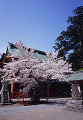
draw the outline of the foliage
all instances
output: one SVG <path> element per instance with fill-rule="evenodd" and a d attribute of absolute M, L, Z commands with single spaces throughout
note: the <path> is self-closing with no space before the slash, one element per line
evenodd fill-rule
<path fill-rule="evenodd" d="M 67 23 L 68 21 L 69 26 L 68 26 L 66 31 L 62 31 L 59 37 L 56 39 L 54 49 L 59 51 L 57 58 L 58 56 L 58 58 L 63 56 L 64 57 L 65 57 L 67 53 L 71 50 L 73 50 L 73 55 L 72 53 L 69 57 L 69 62 L 73 63 L 72 64 L 73 69 L 77 69 L 79 69 L 80 65 L 83 60 L 83 53 L 80 51 L 83 51 L 83 6 L 79 6 L 81 7 L 77 7 L 74 11 L 73 9 L 74 16 L 72 17 L 68 17 Z M 75 55 L 79 60 L 79 64 L 77 61 L 77 59 L 75 59 L 74 58 Z M 77 62 L 78 64 L 77 68 L 76 67 L 75 68 L 74 61 L 77 66 Z M 79 57 L 77 56 L 81 56 L 82 58 L 82 59 Z M 71 59 L 74 59 L 73 62 Z"/>

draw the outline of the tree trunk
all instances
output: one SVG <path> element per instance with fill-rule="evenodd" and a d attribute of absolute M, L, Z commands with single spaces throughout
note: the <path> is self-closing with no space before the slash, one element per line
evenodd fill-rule
<path fill-rule="evenodd" d="M 37 87 L 33 90 L 33 94 L 31 99 L 31 103 L 34 104 L 38 104 L 40 101 L 40 91 L 39 87 Z"/>

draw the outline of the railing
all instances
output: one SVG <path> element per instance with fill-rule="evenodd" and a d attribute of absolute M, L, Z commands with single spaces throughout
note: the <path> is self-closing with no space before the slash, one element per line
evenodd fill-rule
<path fill-rule="evenodd" d="M 11 98 L 14 99 L 24 98 L 28 98 L 30 95 L 31 94 L 27 92 L 27 94 L 26 94 L 21 91 L 16 91 L 12 93 L 11 94 Z"/>
<path fill-rule="evenodd" d="M 13 99 L 26 98 L 30 98 L 32 94 L 29 92 L 26 93 L 28 94 L 25 94 L 21 91 L 13 91 L 15 92 L 11 93 L 11 98 Z M 48 93 L 47 91 L 42 91 L 40 95 L 40 97 L 54 97 L 61 96 L 57 94 L 56 92 L 52 92 L 52 91 Z M 61 97 L 62 96 L 63 96 L 62 94 Z M 65 96 L 66 95 L 64 95 L 64 96 Z"/>

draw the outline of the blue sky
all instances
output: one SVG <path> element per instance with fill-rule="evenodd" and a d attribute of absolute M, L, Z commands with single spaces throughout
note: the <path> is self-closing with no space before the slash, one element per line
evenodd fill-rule
<path fill-rule="evenodd" d="M 25 47 L 26 46 L 30 45 L 32 47 L 36 45 L 36 49 L 40 50 L 45 51 L 48 49 L 50 51 L 54 51 L 52 48 L 55 42 L 55 39 L 60 35 L 61 31 L 66 30 L 66 29 L 68 25 L 66 21 L 67 21 L 68 16 L 73 16 L 73 14 L 72 12 L 76 7 L 83 6 L 83 0 L 0 0 L 0 53 L 1 53 L 5 52 L 9 42 L 13 43 L 18 40 L 18 38 L 23 41 Z"/>

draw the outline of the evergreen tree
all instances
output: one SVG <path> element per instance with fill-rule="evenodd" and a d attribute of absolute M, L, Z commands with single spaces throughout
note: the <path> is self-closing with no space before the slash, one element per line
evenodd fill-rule
<path fill-rule="evenodd" d="M 72 66 L 73 70 L 76 70 L 80 68 L 81 67 L 81 63 L 83 60 L 83 51 L 82 53 L 83 49 L 83 6 L 79 6 L 81 7 L 77 7 L 74 11 L 73 9 L 74 16 L 72 17 L 68 17 L 67 23 L 68 21 L 69 26 L 68 26 L 66 31 L 62 31 L 60 35 L 55 41 L 55 46 L 53 46 L 56 52 L 57 50 L 59 51 L 57 56 L 58 58 L 63 56 L 65 59 L 66 54 L 71 50 L 74 52 L 72 53 L 68 56 L 69 63 L 72 63 Z"/>

